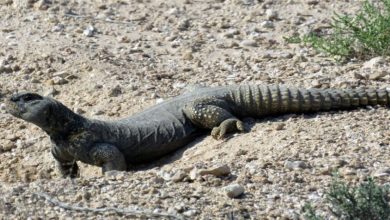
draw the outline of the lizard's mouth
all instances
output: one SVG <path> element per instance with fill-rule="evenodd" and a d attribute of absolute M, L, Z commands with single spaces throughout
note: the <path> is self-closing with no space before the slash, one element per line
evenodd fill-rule
<path fill-rule="evenodd" d="M 39 101 L 43 99 L 43 97 L 37 94 L 24 92 L 25 93 L 19 93 L 11 96 L 6 102 L 6 111 L 10 114 L 16 117 L 21 117 L 24 112 L 25 114 L 28 110 L 27 109 L 27 105 L 31 106 L 38 103 Z"/>

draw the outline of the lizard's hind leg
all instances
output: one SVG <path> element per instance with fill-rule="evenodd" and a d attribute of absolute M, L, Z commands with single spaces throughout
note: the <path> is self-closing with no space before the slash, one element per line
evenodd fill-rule
<path fill-rule="evenodd" d="M 231 132 L 240 131 L 244 131 L 244 126 L 243 122 L 232 115 L 231 110 L 229 103 L 223 100 L 211 97 L 209 98 L 200 98 L 193 101 L 185 106 L 184 111 L 186 115 L 194 124 L 204 128 L 212 129 L 211 135 L 216 139 L 220 139 L 224 137 L 226 133 Z"/>

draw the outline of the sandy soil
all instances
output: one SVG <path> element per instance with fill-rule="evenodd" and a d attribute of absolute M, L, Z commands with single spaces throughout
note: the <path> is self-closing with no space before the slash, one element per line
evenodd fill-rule
<path fill-rule="evenodd" d="M 50 152 L 50 140 L 40 129 L 6 114 L 4 103 L 6 97 L 18 91 L 27 90 L 53 96 L 80 114 L 98 119 L 113 119 L 125 117 L 178 94 L 187 86 L 197 84 L 209 86 L 250 83 L 281 83 L 295 86 L 325 88 L 350 88 L 363 87 L 386 88 L 390 81 L 387 71 L 378 75 L 388 64 L 387 59 L 377 65 L 356 60 L 341 64 L 302 45 L 287 44 L 282 38 L 297 33 L 303 34 L 313 30 L 326 30 L 329 26 L 333 12 L 352 13 L 361 5 L 360 1 L 271 0 L 263 1 L 246 0 L 122 1 L 107 0 L 95 1 L 55 0 L 51 1 L 17 0 L 0 0 L 0 195 L 0 219 L 24 218 L 63 219 L 68 217 L 85 218 L 133 218 L 129 210 L 139 210 L 138 218 L 160 218 L 162 214 L 192 219 L 299 219 L 302 214 L 302 205 L 311 201 L 320 213 L 326 211 L 321 197 L 332 179 L 331 173 L 338 169 L 342 178 L 352 183 L 362 181 L 369 176 L 375 176 L 378 183 L 385 183 L 390 181 L 390 135 L 389 128 L 390 116 L 387 109 L 382 107 L 370 107 L 347 112 L 332 112 L 309 115 L 293 115 L 244 120 L 251 131 L 243 134 L 236 134 L 223 141 L 217 141 L 208 136 L 200 138 L 173 155 L 151 164 L 126 173 L 111 173 L 104 177 L 96 167 L 81 165 L 81 177 L 73 180 L 60 178 L 55 169 L 55 164 Z M 229 166 L 228 176 L 199 175 L 200 168 L 208 170 L 222 165 Z M 246 190 L 239 198 L 228 198 L 224 186 L 239 183 Z M 69 210 L 60 203 L 49 203 L 54 200 L 73 205 Z M 86 207 L 98 209 L 93 212 Z"/>

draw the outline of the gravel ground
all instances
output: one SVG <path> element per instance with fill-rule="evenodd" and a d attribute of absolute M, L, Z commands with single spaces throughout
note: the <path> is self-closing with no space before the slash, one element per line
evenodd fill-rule
<path fill-rule="evenodd" d="M 103 0 L 99 1 L 67 0 L 0 0 L 0 105 L 0 219 L 51 218 L 55 219 L 76 218 L 112 219 L 123 218 L 253 219 L 299 219 L 302 214 L 302 205 L 311 201 L 319 212 L 327 211 L 322 198 L 332 179 L 332 171 L 338 170 L 342 179 L 355 184 L 373 175 L 378 183 L 384 184 L 390 181 L 390 134 L 389 130 L 390 116 L 387 109 L 382 107 L 369 107 L 347 112 L 332 112 L 307 115 L 293 115 L 244 120 L 251 131 L 243 134 L 236 134 L 223 141 L 217 141 L 208 136 L 202 137 L 175 153 L 154 163 L 139 167 L 129 172 L 110 172 L 104 177 L 96 167 L 82 165 L 80 179 L 61 179 L 56 172 L 48 138 L 39 128 L 16 119 L 5 113 L 4 98 L 17 91 L 28 90 L 55 97 L 80 114 L 99 119 L 113 119 L 125 117 L 178 94 L 187 86 L 201 84 L 208 86 L 251 83 L 280 83 L 297 86 L 323 88 L 351 88 L 362 87 L 385 88 L 389 85 L 388 60 L 380 57 L 366 62 L 357 60 L 341 64 L 302 45 L 287 44 L 282 37 L 328 29 L 333 13 L 353 13 L 361 5 L 361 1 L 269 0 L 265 1 L 243 0 L 125 1 Z"/>

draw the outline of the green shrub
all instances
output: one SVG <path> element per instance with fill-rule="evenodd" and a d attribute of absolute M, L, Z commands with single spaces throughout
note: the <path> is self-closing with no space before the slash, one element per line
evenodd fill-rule
<path fill-rule="evenodd" d="M 352 220 L 383 220 L 390 219 L 390 208 L 387 194 L 389 193 L 389 188 L 380 186 L 375 183 L 372 178 L 369 178 L 367 182 L 363 183 L 356 187 L 351 187 L 339 180 L 335 180 L 326 194 L 326 201 L 328 204 L 331 215 L 339 219 Z M 304 208 L 305 218 L 309 220 L 319 220 L 324 218 L 316 215 L 315 211 L 311 205 L 307 204 Z"/>
<path fill-rule="evenodd" d="M 304 43 L 309 45 L 319 51 L 330 55 L 339 60 L 353 58 L 360 58 L 364 59 L 376 56 L 385 56 L 390 54 L 390 0 L 380 0 L 375 3 L 366 0 L 361 8 L 356 15 L 343 15 L 335 14 L 331 26 L 331 30 L 329 34 L 318 34 L 312 33 L 302 37 L 296 36 L 285 38 L 286 41 L 290 43 Z"/>

